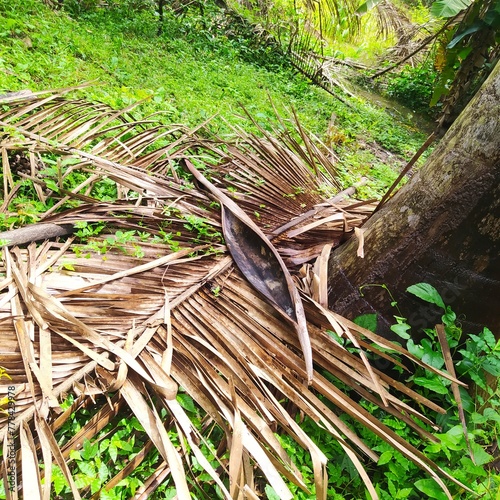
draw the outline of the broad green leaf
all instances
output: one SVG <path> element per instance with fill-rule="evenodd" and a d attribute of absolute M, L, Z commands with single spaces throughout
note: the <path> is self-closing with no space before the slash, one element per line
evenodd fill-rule
<path fill-rule="evenodd" d="M 356 11 L 356 13 L 360 14 L 364 14 L 370 11 L 371 10 L 380 3 L 381 0 L 367 0 L 367 1 L 360 5 Z"/>
<path fill-rule="evenodd" d="M 100 490 L 101 486 L 101 482 L 100 482 L 99 478 L 94 478 L 91 482 L 90 484 L 91 488 L 91 493 L 93 494 Z"/>
<path fill-rule="evenodd" d="M 188 394 L 184 393 L 179 393 L 177 396 L 177 400 L 182 407 L 187 411 L 192 412 L 190 413 L 195 413 L 197 412 L 197 408 L 194 404 L 193 399 Z"/>
<path fill-rule="evenodd" d="M 435 288 L 431 285 L 427 283 L 420 283 L 411 286 L 407 288 L 407 292 L 411 293 L 416 296 L 427 302 L 432 303 L 446 310 L 445 305 L 441 297 Z"/>
<path fill-rule="evenodd" d="M 97 453 L 99 448 L 99 446 L 98 442 L 97 442 L 93 444 L 87 439 L 85 439 L 83 444 L 83 448 L 81 451 L 81 457 L 85 460 L 89 460 L 93 458 Z"/>
<path fill-rule="evenodd" d="M 496 377 L 500 376 L 500 359 L 496 357 L 492 356 L 488 356 L 488 357 L 482 364 L 482 368 L 487 372 Z"/>
<path fill-rule="evenodd" d="M 411 338 L 410 334 L 406 332 L 411 328 L 410 325 L 402 323 L 403 324 L 397 324 L 390 327 L 391 331 L 392 331 L 402 338 L 407 340 Z"/>
<path fill-rule="evenodd" d="M 460 41 L 468 35 L 476 32 L 483 28 L 484 28 L 484 23 L 478 23 L 480 22 L 476 23 L 475 23 L 471 26 L 465 30 L 456 35 L 452 40 L 447 46 L 446 49 L 451 49 L 455 47 Z"/>
<path fill-rule="evenodd" d="M 90 485 L 93 479 L 92 477 L 85 474 L 80 473 L 75 475 L 75 484 L 78 489 L 82 489 L 85 488 Z"/>
<path fill-rule="evenodd" d="M 115 489 L 114 489 L 107 491 L 104 489 L 100 492 L 99 496 L 100 500 L 117 500 L 118 496 L 114 493 Z"/>
<path fill-rule="evenodd" d="M 131 452 L 133 451 L 133 447 L 132 443 L 129 442 L 124 440 L 117 439 L 113 439 L 112 441 L 112 445 L 113 445 L 118 449 Z"/>
<path fill-rule="evenodd" d="M 483 373 L 479 373 L 472 370 L 468 372 L 469 375 L 475 384 L 476 384 L 484 390 L 486 391 L 487 389 L 486 379 Z"/>
<path fill-rule="evenodd" d="M 109 476 L 109 470 L 106 464 L 105 462 L 101 463 L 98 469 L 98 476 L 102 484 Z"/>
<path fill-rule="evenodd" d="M 493 457 L 485 451 L 483 447 L 477 443 L 472 442 L 471 447 L 476 465 L 480 466 L 490 462 L 493 460 Z"/>
<path fill-rule="evenodd" d="M 62 491 L 68 484 L 64 475 L 58 466 L 54 465 L 53 464 L 52 475 L 52 482 L 54 486 L 54 490 L 57 495 L 59 495 Z"/>
<path fill-rule="evenodd" d="M 377 465 L 383 465 L 387 463 L 391 460 L 393 456 L 393 452 L 392 450 L 388 450 L 388 451 L 383 452 L 380 457 L 378 463 L 377 461 Z"/>
<path fill-rule="evenodd" d="M 410 353 L 416 357 L 420 359 L 422 359 L 423 356 L 425 352 L 423 347 L 419 344 L 415 344 L 413 340 L 409 339 L 407 343 L 407 348 Z"/>
<path fill-rule="evenodd" d="M 409 497 L 413 490 L 413 488 L 403 488 L 398 491 L 396 499 L 405 499 Z"/>
<path fill-rule="evenodd" d="M 483 416 L 485 419 L 497 422 L 500 422 L 500 414 L 492 408 L 485 408 L 484 413 L 483 411 Z"/>
<path fill-rule="evenodd" d="M 48 188 L 53 191 L 58 192 L 59 190 L 59 188 L 57 184 L 54 180 L 50 179 L 45 179 L 45 183 L 47 187 Z"/>
<path fill-rule="evenodd" d="M 469 417 L 471 422 L 477 425 L 479 425 L 483 424 L 487 422 L 487 420 L 486 416 L 480 414 L 475 412 L 473 412 Z"/>
<path fill-rule="evenodd" d="M 165 495 L 164 498 L 166 500 L 173 500 L 177 495 L 175 488 L 170 488 L 163 494 Z"/>
<path fill-rule="evenodd" d="M 141 432 L 144 432 L 144 428 L 143 427 L 140 423 L 136 417 L 132 417 L 129 421 L 129 423 L 132 427 L 132 428 Z"/>
<path fill-rule="evenodd" d="M 496 340 L 494 334 L 486 327 L 484 327 L 482 332 L 481 335 L 484 340 L 488 346 L 493 350 L 496 344 Z"/>
<path fill-rule="evenodd" d="M 444 366 L 444 359 L 441 353 L 436 352 L 428 348 L 424 344 L 424 353 L 421 359 L 425 363 L 429 364 L 435 368 L 440 369 Z"/>
<path fill-rule="evenodd" d="M 100 444 L 100 451 L 101 455 L 105 450 L 107 450 L 110 444 L 110 439 L 106 438 L 107 439 L 103 439 Z"/>
<path fill-rule="evenodd" d="M 445 314 L 441 317 L 443 322 L 446 326 L 453 326 L 456 320 L 456 315 L 454 311 L 449 307 L 451 306 L 447 306 Z"/>
<path fill-rule="evenodd" d="M 461 450 L 464 446 L 464 436 L 463 429 L 461 425 L 456 425 L 451 428 L 445 433 L 435 435 L 439 438 L 443 445 L 452 450 Z"/>
<path fill-rule="evenodd" d="M 447 497 L 438 484 L 432 479 L 423 479 L 415 482 L 415 487 L 420 491 L 425 494 L 430 498 L 438 500 L 447 500 Z"/>
<path fill-rule="evenodd" d="M 114 443 L 110 443 L 109 448 L 108 446 L 108 451 L 113 462 L 116 462 L 118 454 L 118 450 Z"/>
<path fill-rule="evenodd" d="M 396 498 L 397 492 L 397 491 L 394 485 L 393 480 L 392 482 L 389 478 L 388 482 L 388 486 L 389 492 L 392 497 L 392 498 Z"/>
<path fill-rule="evenodd" d="M 280 498 L 279 496 L 272 487 L 268 484 L 265 487 L 265 492 L 268 500 L 280 500 Z"/>
<path fill-rule="evenodd" d="M 460 394 L 462 402 L 462 405 L 465 411 L 469 413 L 473 411 L 475 407 L 475 403 L 473 399 L 466 388 L 462 387 L 459 387 Z"/>
<path fill-rule="evenodd" d="M 375 333 L 376 333 L 377 323 L 377 314 L 364 314 L 359 316 L 354 319 L 354 323 L 361 327 L 362 327 Z"/>
<path fill-rule="evenodd" d="M 439 443 L 432 443 L 425 447 L 425 451 L 432 454 L 440 453 L 442 449 L 442 445 Z"/>
<path fill-rule="evenodd" d="M 471 341 L 475 344 L 475 348 L 474 352 L 480 352 L 485 350 L 486 344 L 482 337 L 479 336 L 474 334 L 470 334 L 469 337 Z"/>
<path fill-rule="evenodd" d="M 436 378 L 429 379 L 425 377 L 417 377 L 412 380 L 417 384 L 424 387 L 430 390 L 439 394 L 448 394 L 449 390 L 443 383 L 440 379 Z"/>
<path fill-rule="evenodd" d="M 327 334 L 335 340 L 339 345 L 343 346 L 345 343 L 344 339 L 337 334 L 336 332 L 329 330 L 327 330 Z"/>
<path fill-rule="evenodd" d="M 465 456 L 461 458 L 460 463 L 463 469 L 468 473 L 478 477 L 487 477 L 488 473 L 483 466 L 475 465 L 469 457 Z"/>
<path fill-rule="evenodd" d="M 135 495 L 135 493 L 138 487 L 142 485 L 142 483 L 135 477 L 130 477 L 129 475 L 129 482 L 128 486 L 130 490 L 132 495 Z"/>
<path fill-rule="evenodd" d="M 78 467 L 82 473 L 86 475 L 86 476 L 93 477 L 96 475 L 96 470 L 93 462 L 83 461 L 79 461 L 78 463 Z"/>
<path fill-rule="evenodd" d="M 455 16 L 468 7 L 472 2 L 472 0 L 438 0 L 431 5 L 430 12 L 432 16 L 436 17 L 449 18 Z"/>
<path fill-rule="evenodd" d="M 496 6 L 494 3 L 494 7 L 489 9 L 485 16 L 483 20 L 486 24 L 492 28 L 497 31 L 500 27 L 500 3 L 496 2 Z"/>

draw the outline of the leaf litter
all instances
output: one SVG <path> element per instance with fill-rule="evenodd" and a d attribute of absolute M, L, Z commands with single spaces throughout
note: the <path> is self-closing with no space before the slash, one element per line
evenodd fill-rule
<path fill-rule="evenodd" d="M 13 153 L 29 158 L 32 194 L 43 205 L 50 197 L 54 204 L 39 213 L 40 221 L 72 226 L 102 224 L 103 232 L 90 236 L 85 245 L 76 236 L 23 246 L 2 247 L 0 303 L 0 364 L 13 379 L 0 379 L 0 396 L 6 395 L 8 386 L 15 385 L 16 415 L 14 423 L 21 436 L 18 484 L 25 486 L 20 495 L 49 498 L 51 483 L 40 479 L 54 462 L 62 469 L 75 498 L 81 496 L 73 480 L 67 450 L 59 448 L 54 437 L 70 414 L 101 394 L 103 403 L 98 414 L 106 422 L 128 405 L 164 460 L 137 494 L 146 498 L 159 485 L 155 478 L 173 477 L 179 499 L 188 499 L 191 456 L 196 458 L 226 498 L 257 498 L 260 494 L 254 474 L 264 478 L 282 498 L 292 498 L 287 481 L 307 492 L 305 481 L 274 433 L 278 428 L 311 454 L 317 499 L 327 499 L 327 458 L 295 421 L 289 407 L 308 416 L 337 440 L 358 471 L 373 499 L 378 497 L 362 462 L 379 458 L 337 415 L 345 412 L 429 473 L 451 498 L 443 480 L 457 481 L 322 376 L 326 370 L 364 397 L 426 434 L 418 420 L 425 421 L 417 410 L 400 400 L 399 393 L 440 412 L 444 410 L 372 366 L 364 353 L 370 350 L 398 364 L 387 349 L 414 360 L 409 353 L 327 309 L 328 254 L 366 220 L 376 205 L 338 197 L 328 204 L 320 188 L 326 184 L 339 191 L 334 165 L 323 146 L 297 123 L 273 135 L 262 130 L 260 136 L 237 131 L 233 143 L 208 136 L 202 126 L 193 132 L 181 126 L 166 127 L 152 118 L 134 121 L 133 106 L 121 111 L 70 97 L 73 89 L 27 93 L 2 99 L 0 146 L 3 166 L 2 209 L 8 218 L 19 189 L 20 175 L 10 168 Z M 207 439 L 176 400 L 179 386 L 192 398 L 210 428 L 215 425 L 222 431 L 221 450 L 208 460 L 203 458 L 197 441 Z M 175 446 L 169 437 L 161 412 L 166 412 L 187 445 Z M 92 419 L 74 440 L 93 439 L 101 429 Z M 350 340 L 358 349 L 349 352 L 327 333 L 330 329 Z M 78 401 L 63 414 L 57 404 L 69 392 L 75 393 Z M 106 183 L 115 187 L 112 201 L 102 202 L 95 195 Z M 7 444 L 7 417 L 0 412 L 0 439 Z M 108 238 L 119 230 L 129 238 L 111 247 Z M 57 180 L 46 172 L 56 157 Z M 453 375 L 439 372 L 457 384 Z"/>

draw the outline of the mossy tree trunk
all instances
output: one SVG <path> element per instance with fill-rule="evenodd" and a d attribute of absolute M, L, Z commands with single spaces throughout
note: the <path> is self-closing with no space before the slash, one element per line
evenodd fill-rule
<path fill-rule="evenodd" d="M 438 289 L 445 301 L 457 312 L 466 315 L 462 322 L 469 330 L 477 330 L 477 325 L 486 325 L 500 337 L 500 264 L 499 260 L 500 232 L 500 64 L 496 65 L 487 81 L 448 131 L 420 171 L 378 212 L 366 223 L 364 235 L 364 259 L 356 256 L 357 240 L 353 238 L 335 251 L 330 260 L 329 295 L 331 309 L 351 317 L 360 313 L 379 312 L 381 332 L 387 332 L 396 311 L 391 305 L 387 292 L 378 287 L 365 288 L 361 296 L 359 286 L 370 283 L 386 284 L 394 295 L 402 312 L 416 328 L 435 324 L 440 318 L 439 309 L 427 306 L 404 291 L 409 285 L 420 282 L 428 282 Z"/>

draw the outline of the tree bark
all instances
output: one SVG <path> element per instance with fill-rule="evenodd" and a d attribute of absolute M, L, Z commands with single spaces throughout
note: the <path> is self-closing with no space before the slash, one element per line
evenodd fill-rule
<path fill-rule="evenodd" d="M 379 312 L 380 333 L 387 333 L 397 311 L 390 304 L 391 300 L 386 291 L 379 287 L 366 287 L 360 294 L 359 287 L 364 284 L 385 283 L 395 297 L 402 312 L 415 328 L 432 326 L 439 321 L 441 312 L 405 292 L 407 287 L 417 282 L 427 282 L 434 286 L 457 314 L 464 314 L 462 324 L 470 330 L 477 331 L 479 325 L 486 325 L 500 337 L 500 258 L 500 64 L 497 65 L 486 82 L 445 135 L 420 171 L 378 212 L 366 224 L 364 230 L 364 258 L 356 257 L 357 241 L 354 237 L 333 253 L 330 262 L 329 291 L 330 307 L 338 313 L 351 317 L 368 312 Z"/>

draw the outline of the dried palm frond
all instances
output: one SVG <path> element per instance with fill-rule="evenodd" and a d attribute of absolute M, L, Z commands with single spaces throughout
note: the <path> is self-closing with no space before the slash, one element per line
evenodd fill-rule
<path fill-rule="evenodd" d="M 0 312 L 0 362 L 12 379 L 0 379 L 0 396 L 12 395 L 16 414 L 0 415 L 4 480 L 16 479 L 9 498 L 51 498 L 51 464 L 59 465 L 75 498 L 91 495 L 73 481 L 70 451 L 96 436 L 120 411 L 134 413 L 150 439 L 143 452 L 102 488 L 110 489 L 140 464 L 150 449 L 156 449 L 163 460 L 141 491 L 145 498 L 167 477 L 173 480 L 179 499 L 190 498 L 192 459 L 197 461 L 226 498 L 257 498 L 260 478 L 271 485 L 280 497 L 292 499 L 289 482 L 306 491 L 307 485 L 275 433 L 276 429 L 311 454 L 317 498 L 327 498 L 327 458 L 296 422 L 292 409 L 309 417 L 338 441 L 361 475 L 373 499 L 378 497 L 361 461 L 379 458 L 339 416 L 342 412 L 376 434 L 429 473 L 447 491 L 442 479 L 454 479 L 333 384 L 331 376 L 413 427 L 419 434 L 433 438 L 417 421 L 429 422 L 403 400 L 412 399 L 438 412 L 445 411 L 369 364 L 368 351 L 399 363 L 397 357 L 386 354 L 387 349 L 418 362 L 409 353 L 326 309 L 328 253 L 366 219 L 374 205 L 322 196 L 326 184 L 338 191 L 331 157 L 297 124 L 297 133 L 283 132 L 280 137 L 241 134 L 237 141 L 228 144 L 202 137 L 181 127 L 165 127 L 153 120 L 134 121 L 128 109 L 121 113 L 101 105 L 68 98 L 57 92 L 6 99 L 0 115 L 4 213 L 14 213 L 17 195 L 30 184 L 32 198 L 46 207 L 39 220 L 77 229 L 94 222 L 103 231 L 80 243 L 76 237 L 2 248 Z M 314 370 L 311 377 L 306 368 L 302 341 L 273 301 L 251 285 L 247 275 L 268 264 L 260 259 L 239 270 L 229 250 L 235 242 L 242 253 L 248 242 L 239 236 L 240 226 L 229 231 L 222 225 L 220 200 L 191 178 L 184 162 L 188 160 L 260 229 L 258 234 L 281 255 L 304 311 Z M 99 412 L 65 445 L 60 447 L 54 437 L 72 412 L 101 394 Z M 189 394 L 206 416 L 204 427 L 198 428 L 176 398 L 179 388 Z M 215 426 L 220 430 L 219 448 L 207 459 L 200 447 Z M 74 405 L 62 413 L 58 404 L 68 392 L 77 395 Z M 346 349 L 328 331 L 348 340 L 354 348 Z M 27 173 L 14 169 L 21 157 L 29 168 Z M 181 444 L 173 443 L 169 429 L 176 429 Z M 106 188 L 109 201 L 96 200 Z"/>

